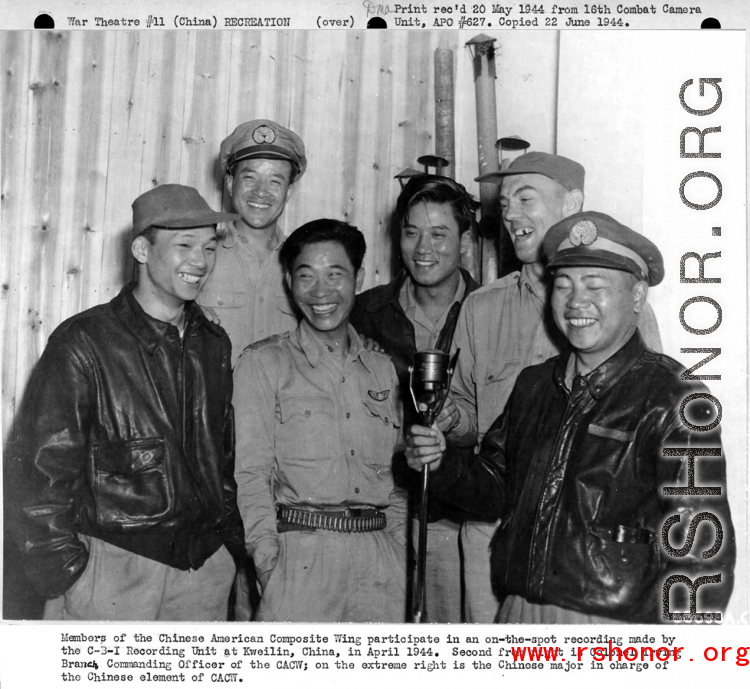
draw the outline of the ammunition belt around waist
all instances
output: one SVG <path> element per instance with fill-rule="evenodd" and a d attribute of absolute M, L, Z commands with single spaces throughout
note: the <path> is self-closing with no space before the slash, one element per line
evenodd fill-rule
<path fill-rule="evenodd" d="M 386 515 L 379 509 L 374 507 L 358 508 L 348 508 L 337 510 L 326 510 L 311 508 L 300 509 L 281 505 L 277 509 L 277 525 L 279 533 L 298 530 L 306 531 L 323 530 L 345 533 L 365 533 L 384 529 L 386 525 Z"/>

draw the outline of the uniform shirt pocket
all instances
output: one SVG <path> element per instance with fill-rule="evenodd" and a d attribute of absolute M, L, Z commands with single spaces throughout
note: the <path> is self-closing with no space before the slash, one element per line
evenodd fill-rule
<path fill-rule="evenodd" d="M 518 360 L 513 360 L 492 366 L 488 366 L 486 373 L 485 380 L 486 384 L 490 384 L 506 380 L 512 376 L 516 377 L 522 366 L 522 362 Z"/>
<path fill-rule="evenodd" d="M 279 422 L 276 426 L 276 468 L 277 496 L 292 504 L 309 503 L 314 504 L 329 504 L 339 499 L 341 490 L 341 460 L 340 433 L 336 416 L 336 404 L 331 397 L 321 394 L 287 395 L 279 399 Z"/>
<path fill-rule="evenodd" d="M 280 424 L 277 428 L 276 441 L 277 455 L 280 460 L 323 459 L 331 459 L 337 451 L 338 446 L 339 432 L 336 420 L 336 405 L 332 398 L 326 395 L 309 394 L 284 396 L 279 399 Z"/>
<path fill-rule="evenodd" d="M 512 360 L 501 363 L 497 362 L 489 365 L 484 374 L 485 394 L 484 404 L 485 412 L 492 410 L 492 420 L 504 409 L 518 375 L 524 366 L 520 360 Z M 480 409 L 480 417 L 482 413 Z"/>
<path fill-rule="evenodd" d="M 371 416 L 378 417 L 385 425 L 400 427 L 400 424 L 388 400 L 380 401 L 366 398 L 362 401 Z"/>
<path fill-rule="evenodd" d="M 364 462 L 371 466 L 390 469 L 392 462 L 394 448 L 397 441 L 401 420 L 396 412 L 390 399 L 379 401 L 368 396 L 362 400 L 366 417 L 368 422 L 363 439 Z"/>

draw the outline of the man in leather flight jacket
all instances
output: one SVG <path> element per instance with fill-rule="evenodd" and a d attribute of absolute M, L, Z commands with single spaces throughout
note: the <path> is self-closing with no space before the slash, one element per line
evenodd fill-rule
<path fill-rule="evenodd" d="M 396 213 L 399 235 L 400 254 L 405 267 L 392 281 L 358 295 L 351 319 L 352 324 L 361 334 L 377 342 L 392 359 L 398 375 L 404 408 L 405 427 L 419 420 L 409 391 L 409 368 L 417 351 L 450 346 L 460 307 L 466 296 L 479 287 L 468 272 L 458 266 L 467 246 L 469 228 L 474 214 L 471 198 L 463 186 L 449 178 L 426 174 L 413 177 L 404 188 L 398 199 Z M 432 623 L 456 623 L 462 621 L 461 572 L 458 533 L 466 514 L 453 505 L 436 497 L 428 500 L 427 583 L 427 618 Z M 409 472 L 401 455 L 394 468 L 397 482 L 409 489 L 412 512 L 416 514 L 420 480 Z M 447 423 L 453 403 L 450 397 L 438 422 Z M 416 543 L 416 528 L 412 528 L 412 542 Z"/>
<path fill-rule="evenodd" d="M 687 594 L 692 586 L 691 614 L 723 611 L 732 592 L 735 555 L 734 535 L 726 494 L 725 464 L 713 404 L 706 402 L 706 386 L 681 380 L 682 365 L 645 347 L 635 324 L 645 305 L 648 285 L 659 284 L 664 274 L 662 255 L 650 241 L 602 213 L 577 213 L 550 228 L 543 245 L 554 280 L 551 302 L 554 320 L 573 350 L 522 371 L 506 407 L 484 436 L 478 456 L 449 446 L 437 428 L 412 427 L 406 454 L 413 469 L 440 460 L 431 479 L 434 491 L 468 509 L 474 505 L 479 518 L 503 519 L 491 542 L 492 587 L 501 604 L 496 620 L 503 623 L 590 623 L 620 621 L 655 623 L 687 608 Z M 694 543 L 687 525 L 710 520 L 715 526 L 700 525 Z M 691 487 L 712 489 L 714 494 L 685 495 Z M 695 448 L 693 476 L 686 450 Z"/>
<path fill-rule="evenodd" d="M 228 550 L 238 559 L 244 558 L 244 537 L 236 501 L 230 341 L 222 328 L 207 321 L 193 301 L 213 268 L 216 245 L 216 223 L 237 217 L 213 212 L 194 188 L 165 184 L 148 191 L 133 202 L 133 253 L 138 265 L 137 282 L 127 285 L 112 301 L 73 316 L 54 331 L 31 379 L 5 452 L 6 523 L 23 553 L 26 575 L 46 599 L 45 619 L 224 620 L 235 566 Z"/>

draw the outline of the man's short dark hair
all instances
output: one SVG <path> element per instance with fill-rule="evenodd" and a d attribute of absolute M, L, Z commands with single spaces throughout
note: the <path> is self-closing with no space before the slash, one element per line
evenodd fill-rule
<path fill-rule="evenodd" d="M 307 245 L 324 242 L 337 242 L 342 245 L 356 272 L 361 268 L 366 249 L 366 243 L 363 234 L 355 227 L 344 222 L 332 219 L 319 219 L 307 223 L 296 230 L 284 241 L 280 253 L 280 259 L 285 270 L 290 275 L 293 271 L 295 262 L 302 251 Z"/>
<path fill-rule="evenodd" d="M 147 228 L 137 236 L 143 236 L 152 246 L 156 243 L 156 239 L 159 228 L 152 226 Z"/>
<path fill-rule="evenodd" d="M 398 220 L 399 228 L 403 228 L 412 207 L 419 203 L 449 204 L 461 235 L 469 229 L 474 218 L 473 199 L 464 186 L 448 177 L 424 174 L 420 174 L 411 178 L 402 191 L 397 201 L 396 212 Z"/>

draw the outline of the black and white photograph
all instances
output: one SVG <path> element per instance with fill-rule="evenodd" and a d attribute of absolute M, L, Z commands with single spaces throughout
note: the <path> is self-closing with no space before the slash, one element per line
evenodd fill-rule
<path fill-rule="evenodd" d="M 271 7 L 92 7 L 85 3 L 50 12 L 55 28 L 0 31 L 2 144 L 0 151 L 3 573 L 0 678 L 9 686 L 121 683 L 250 681 L 257 671 L 298 673 L 287 681 L 337 682 L 346 670 L 367 684 L 389 678 L 495 683 L 532 668 L 561 683 L 662 681 L 714 676 L 740 682 L 749 660 L 748 490 L 746 37 L 743 29 L 708 27 L 712 2 L 693 13 L 619 5 L 474 5 L 287 2 Z M 45 661 L 22 652 L 36 642 Z"/>

